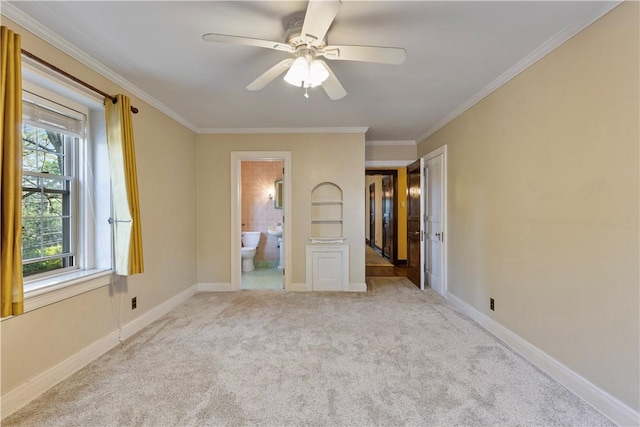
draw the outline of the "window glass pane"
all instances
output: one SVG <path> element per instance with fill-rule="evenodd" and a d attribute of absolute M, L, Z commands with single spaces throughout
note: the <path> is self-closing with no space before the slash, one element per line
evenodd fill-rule
<path fill-rule="evenodd" d="M 23 265 L 23 276 L 27 276 L 32 274 L 41 273 L 65 267 L 64 259 L 59 258 Z"/>
<path fill-rule="evenodd" d="M 66 146 L 65 135 L 26 124 L 23 128 L 23 166 L 24 170 L 22 179 L 23 197 L 23 275 L 41 273 L 73 265 L 71 234 L 71 177 L 73 169 L 66 171 Z"/>
<path fill-rule="evenodd" d="M 27 219 L 23 220 L 23 241 L 22 245 L 23 255 L 23 261 L 39 258 L 44 256 L 44 252 L 41 244 L 42 226 L 41 222 L 39 218 L 32 219 Z"/>
<path fill-rule="evenodd" d="M 65 175 L 64 164 L 65 150 L 64 135 L 25 124 L 23 127 L 23 170 L 26 172 L 40 172 L 61 175 Z"/>

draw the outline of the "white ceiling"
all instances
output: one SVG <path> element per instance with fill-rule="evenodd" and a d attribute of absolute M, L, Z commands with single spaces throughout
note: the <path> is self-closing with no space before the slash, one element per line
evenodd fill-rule
<path fill-rule="evenodd" d="M 327 61 L 349 94 L 343 100 L 331 101 L 320 87 L 312 90 L 310 99 L 304 99 L 302 90 L 277 79 L 259 92 L 247 91 L 246 86 L 270 67 L 286 57 L 286 53 L 254 47 L 203 42 L 200 36 L 212 32 L 279 41 L 284 41 L 283 17 L 307 9 L 304 1 L 162 1 L 112 1 L 35 1 L 3 2 L 2 13 L 101 72 L 197 132 L 247 131 L 270 128 L 368 128 L 366 140 L 420 140 L 537 58 L 614 6 L 616 2 L 574 1 L 489 2 L 381 1 L 344 1 L 328 34 L 329 44 L 369 45 L 403 47 L 407 52 L 407 60 L 402 66 L 345 61 Z"/>

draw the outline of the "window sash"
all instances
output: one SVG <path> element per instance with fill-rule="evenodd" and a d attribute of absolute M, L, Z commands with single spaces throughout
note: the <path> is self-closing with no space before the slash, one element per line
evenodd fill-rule
<path fill-rule="evenodd" d="M 23 198 L 33 196 L 39 198 L 31 201 L 37 206 L 27 217 L 23 211 L 23 231 L 30 227 L 29 242 L 23 237 L 23 277 L 41 277 L 77 269 L 78 225 L 77 211 L 78 201 L 77 180 L 76 176 L 78 168 L 77 162 L 80 137 L 84 133 L 84 121 L 63 115 L 23 100 L 26 112 L 24 123 L 37 128 L 63 135 L 63 146 L 60 153 L 50 153 L 60 156 L 61 168 L 60 174 L 55 173 L 24 170 L 23 175 Z M 50 253 L 54 247 L 61 253 Z M 47 212 L 47 205 L 56 212 Z M 36 148 L 36 151 L 47 151 Z M 58 262 L 47 262 L 61 260 Z"/>

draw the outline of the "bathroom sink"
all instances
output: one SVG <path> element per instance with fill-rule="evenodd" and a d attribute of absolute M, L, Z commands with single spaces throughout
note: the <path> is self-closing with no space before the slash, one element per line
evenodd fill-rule
<path fill-rule="evenodd" d="M 282 226 L 269 226 L 267 232 L 270 236 L 271 235 L 278 237 L 281 237 L 282 235 L 283 229 L 282 231 Z"/>

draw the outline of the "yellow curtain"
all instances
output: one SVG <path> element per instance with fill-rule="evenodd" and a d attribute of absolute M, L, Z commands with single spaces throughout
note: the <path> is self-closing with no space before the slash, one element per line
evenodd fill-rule
<path fill-rule="evenodd" d="M 21 131 L 22 112 L 21 41 L 20 36 L 2 25 L 0 39 L 1 48 L 0 67 L 1 71 L 0 112 L 2 119 L 0 125 L 0 171 L 1 181 L 0 196 L 2 205 L 0 226 L 1 234 L 0 267 L 1 317 L 23 314 L 22 248 L 22 192 L 21 188 L 22 172 L 22 136 Z"/>
<path fill-rule="evenodd" d="M 115 104 L 110 98 L 105 101 L 105 107 L 112 191 L 115 246 L 115 268 L 118 275 L 127 276 L 144 272 L 143 252 L 135 152 L 131 111 L 129 98 L 123 95 L 117 95 Z"/>

